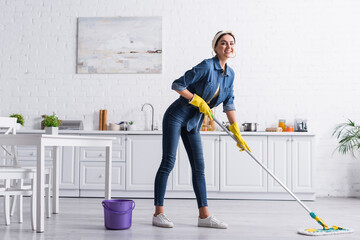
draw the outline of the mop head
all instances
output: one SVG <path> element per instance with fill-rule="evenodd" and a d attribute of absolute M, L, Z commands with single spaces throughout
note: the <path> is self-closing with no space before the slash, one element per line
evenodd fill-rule
<path fill-rule="evenodd" d="M 300 234 L 311 236 L 316 236 L 329 235 L 333 235 L 350 233 L 354 232 L 354 230 L 350 228 L 345 228 L 334 226 L 330 228 L 316 229 L 310 229 L 312 228 L 304 229 L 299 229 L 298 232 Z"/>

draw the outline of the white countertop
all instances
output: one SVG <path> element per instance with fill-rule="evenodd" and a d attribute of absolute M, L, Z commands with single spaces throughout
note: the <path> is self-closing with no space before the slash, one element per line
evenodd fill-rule
<path fill-rule="evenodd" d="M 114 131 L 108 130 L 104 131 L 94 130 L 59 130 L 59 134 L 75 134 L 98 135 L 161 135 L 163 131 Z M 244 136 L 300 136 L 315 136 L 315 134 L 311 132 L 267 132 L 263 131 L 253 132 L 246 132 L 244 131 L 240 133 Z M 201 135 L 221 135 L 225 136 L 227 133 L 223 131 L 201 131 Z M 32 134 L 37 133 L 41 134 L 46 132 L 43 130 L 27 130 L 18 130 L 17 133 L 20 134 Z"/>

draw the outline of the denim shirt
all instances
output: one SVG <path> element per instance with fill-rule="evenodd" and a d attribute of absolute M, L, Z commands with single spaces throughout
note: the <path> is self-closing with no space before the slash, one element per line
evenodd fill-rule
<path fill-rule="evenodd" d="M 219 96 L 214 99 L 209 103 L 209 107 L 212 108 L 217 106 L 223 102 L 223 112 L 235 110 L 233 90 L 234 72 L 226 63 L 226 72 L 222 69 L 218 58 L 216 56 L 212 58 L 204 60 L 199 64 L 186 72 L 183 76 L 173 82 L 172 87 L 173 90 L 181 91 L 188 89 L 191 93 L 195 93 L 207 102 L 213 97 L 219 85 L 220 85 L 220 89 Z M 197 126 L 199 130 L 204 117 L 204 116 L 201 112 L 197 110 L 194 115 L 194 116 L 189 119 L 187 125 L 188 132 Z M 185 108 L 191 109 L 198 108 L 188 103 L 188 100 L 181 96 L 178 100 L 180 105 Z"/>

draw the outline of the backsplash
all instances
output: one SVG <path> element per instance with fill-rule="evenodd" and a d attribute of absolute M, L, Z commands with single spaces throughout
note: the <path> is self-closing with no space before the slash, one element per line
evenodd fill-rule
<path fill-rule="evenodd" d="M 204 59 L 211 57 L 211 40 L 217 31 L 231 29 L 235 34 L 237 56 L 228 62 L 235 72 L 235 98 L 238 122 L 256 122 L 260 131 L 277 125 L 279 118 L 293 123 L 296 118 L 307 119 L 308 129 L 316 134 L 315 152 L 317 196 L 360 196 L 360 160 L 332 153 L 336 147 L 336 141 L 331 135 L 335 125 L 349 118 L 360 123 L 360 112 L 357 106 L 360 90 L 360 45 L 360 32 L 353 30 L 360 28 L 359 1 L 278 1 L 228 0 L 222 4 L 218 1 L 197 1 L 193 0 L 179 1 L 156 0 L 120 1 L 89 0 L 85 2 L 80 0 L 65 1 L 19 0 L 15 1 L 1 1 L 0 32 L 0 116 L 7 116 L 13 113 L 22 113 L 25 118 L 25 129 L 40 129 L 41 115 L 56 112 L 60 118 L 68 120 L 83 120 L 85 130 L 98 129 L 99 109 L 107 109 L 108 122 L 133 121 L 138 129 L 150 128 L 151 112 L 149 107 L 141 111 L 142 104 L 149 102 L 155 107 L 155 120 L 160 128 L 163 114 L 168 106 L 179 96 L 171 88 L 171 83 L 189 69 Z M 76 38 L 78 17 L 100 17 L 105 16 L 162 16 L 163 28 L 163 74 L 76 74 Z M 227 121 L 220 105 L 216 110 L 216 116 L 221 120 Z"/>

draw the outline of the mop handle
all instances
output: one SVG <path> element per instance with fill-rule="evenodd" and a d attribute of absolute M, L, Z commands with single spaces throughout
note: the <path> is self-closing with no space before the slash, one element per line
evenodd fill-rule
<path fill-rule="evenodd" d="M 252 155 L 251 152 L 245 149 L 245 151 L 249 154 L 251 158 L 255 160 L 268 174 L 285 189 L 301 206 L 310 214 L 313 212 L 296 196 L 290 190 L 265 166 Z M 241 146 L 242 146 L 240 142 L 237 141 L 233 134 L 231 134 L 229 130 L 225 127 L 214 117 L 213 118 L 213 119 L 221 128 Z"/>

